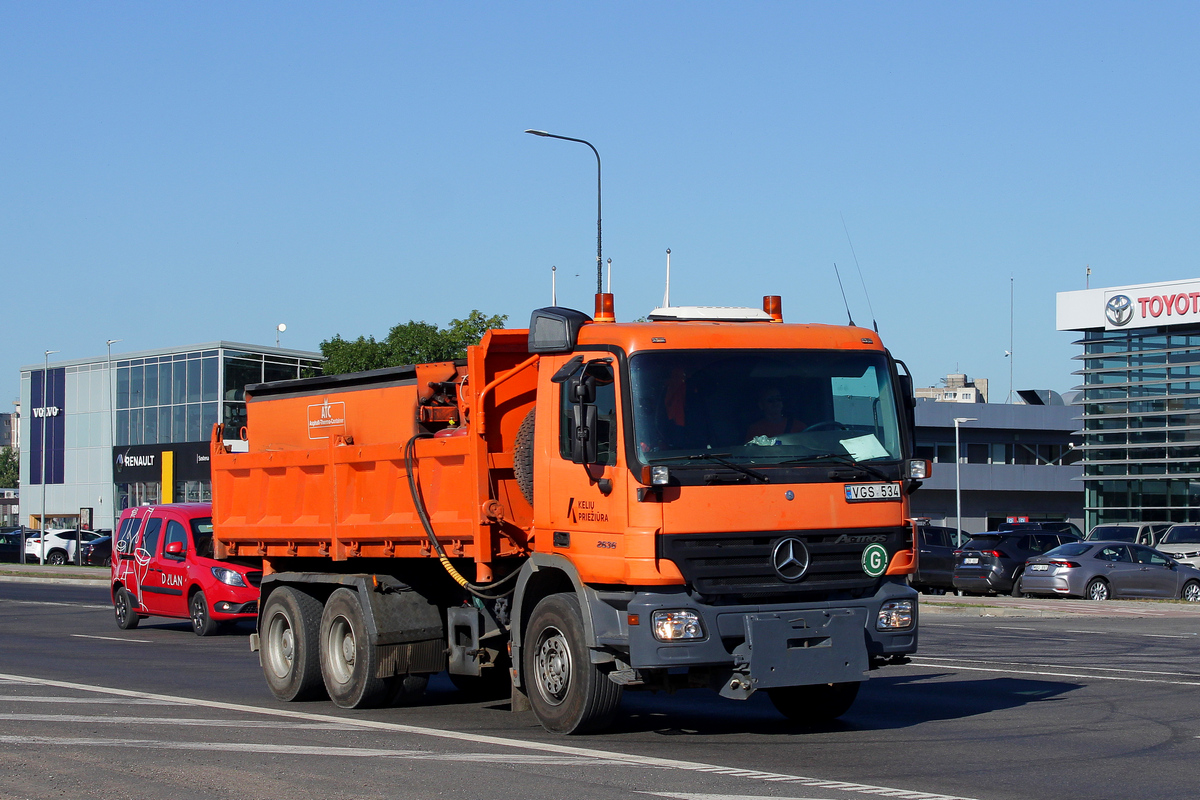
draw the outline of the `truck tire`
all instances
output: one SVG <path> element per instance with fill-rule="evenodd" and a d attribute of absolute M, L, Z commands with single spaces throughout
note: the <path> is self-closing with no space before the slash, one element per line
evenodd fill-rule
<path fill-rule="evenodd" d="M 572 593 L 558 593 L 542 599 L 533 610 L 524 640 L 524 672 L 526 689 L 533 712 L 544 728 L 551 732 L 564 734 L 583 733 L 603 729 L 611 723 L 621 699 L 622 687 L 610 681 L 591 661 L 578 599 Z"/>
<path fill-rule="evenodd" d="M 290 586 L 283 586 L 271 592 L 264 606 L 260 626 L 262 665 L 267 684 L 275 697 L 283 701 L 305 700 L 319 694 L 322 684 L 318 642 L 322 605 L 317 599 Z"/>
<path fill-rule="evenodd" d="M 772 703 L 778 710 L 792 721 L 805 725 L 820 725 L 833 721 L 848 711 L 855 699 L 860 687 L 860 682 L 849 682 L 768 689 L 768 695 Z"/>
<path fill-rule="evenodd" d="M 535 418 L 535 410 L 530 410 L 520 425 L 514 445 L 513 468 L 515 477 L 521 492 L 528 503 L 532 506 L 533 500 L 533 453 Z"/>
<path fill-rule="evenodd" d="M 333 592 L 326 603 L 320 625 L 320 666 L 325 688 L 336 706 L 349 709 L 377 707 L 391 700 L 395 690 L 395 680 L 376 677 L 379 659 L 377 646 L 371 642 L 358 594 L 355 590 L 343 587 Z"/>
<path fill-rule="evenodd" d="M 114 608 L 116 624 L 120 630 L 131 630 L 137 628 L 140 618 L 136 612 L 137 604 L 136 599 L 122 586 L 116 592 L 114 596 Z"/>

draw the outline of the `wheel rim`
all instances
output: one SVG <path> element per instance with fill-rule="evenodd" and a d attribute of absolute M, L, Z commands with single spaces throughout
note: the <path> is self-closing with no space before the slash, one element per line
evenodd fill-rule
<path fill-rule="evenodd" d="M 1104 600 L 1108 599 L 1108 589 L 1106 584 L 1097 582 L 1090 588 L 1089 597 L 1093 600 Z"/>
<path fill-rule="evenodd" d="M 294 633 L 286 617 L 281 613 L 277 613 L 272 617 L 268 627 L 268 664 L 274 675 L 281 679 L 288 677 L 292 670 L 295 656 Z"/>
<path fill-rule="evenodd" d="M 192 603 L 192 619 L 195 630 L 198 631 L 202 630 L 205 624 L 206 610 L 202 597 L 198 594 L 193 596 Z"/>
<path fill-rule="evenodd" d="M 356 660 L 356 641 L 352 625 L 346 617 L 338 616 L 331 623 L 326 638 L 326 651 L 329 670 L 332 676 L 338 683 L 345 684 L 351 680 Z"/>
<path fill-rule="evenodd" d="M 556 706 L 563 702 L 570 688 L 571 670 L 571 655 L 567 640 L 561 631 L 553 627 L 548 627 L 541 635 L 536 652 L 534 665 L 536 682 L 541 696 L 550 704 Z"/>
<path fill-rule="evenodd" d="M 1185 601 L 1192 602 L 1200 602 L 1200 584 L 1190 583 L 1184 588 L 1183 598 Z"/>
<path fill-rule="evenodd" d="M 123 622 L 128 618 L 129 612 L 129 607 L 126 594 L 123 591 L 118 593 L 116 600 L 116 614 L 119 622 Z"/>

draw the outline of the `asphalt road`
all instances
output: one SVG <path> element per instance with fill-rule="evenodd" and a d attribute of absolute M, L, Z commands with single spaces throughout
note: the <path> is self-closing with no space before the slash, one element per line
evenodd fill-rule
<path fill-rule="evenodd" d="M 1180 798 L 1194 794 L 1200 752 L 1200 617 L 1132 618 L 1078 616 L 1057 619 L 930 615 L 924 620 L 920 655 L 909 665 L 875 672 L 844 719 L 820 731 L 793 729 L 761 695 L 739 704 L 696 690 L 669 696 L 627 692 L 616 729 L 602 736 L 558 737 L 544 732 L 529 713 L 511 713 L 507 701 L 466 702 L 441 675 L 418 705 L 362 712 L 341 711 L 328 702 L 280 704 L 267 692 L 245 628 L 208 639 L 194 637 L 188 624 L 151 618 L 131 632 L 115 628 L 105 589 L 0 582 L 0 797 L 207 798 L 574 798 L 595 800 L 667 797 L 724 800 L 766 797 L 847 800 L 884 796 L 923 800 L 936 796 L 998 800 L 1010 798 Z"/>

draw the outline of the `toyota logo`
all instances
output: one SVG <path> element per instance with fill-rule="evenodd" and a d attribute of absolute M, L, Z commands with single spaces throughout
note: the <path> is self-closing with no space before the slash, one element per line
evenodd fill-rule
<path fill-rule="evenodd" d="M 1133 314 L 1133 307 L 1131 299 L 1126 295 L 1121 294 L 1112 296 L 1107 302 L 1105 308 L 1105 313 L 1106 317 L 1111 324 L 1118 327 L 1126 325 L 1131 321 Z"/>
<path fill-rule="evenodd" d="M 794 538 L 787 538 L 779 541 L 775 546 L 772 553 L 772 564 L 776 572 L 784 582 L 796 582 L 804 577 L 809 566 L 809 554 L 806 546 L 801 540 Z"/>

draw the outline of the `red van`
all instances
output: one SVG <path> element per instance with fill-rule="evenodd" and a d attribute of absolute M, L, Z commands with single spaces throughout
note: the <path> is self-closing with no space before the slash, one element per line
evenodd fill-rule
<path fill-rule="evenodd" d="M 262 565 L 218 561 L 213 558 L 211 503 L 185 503 L 130 508 L 122 512 L 114 539 L 111 573 L 111 593 L 118 627 L 127 630 L 137 627 L 141 619 L 152 615 L 192 620 L 193 631 L 200 636 L 213 634 L 221 623 L 256 618 Z"/>

